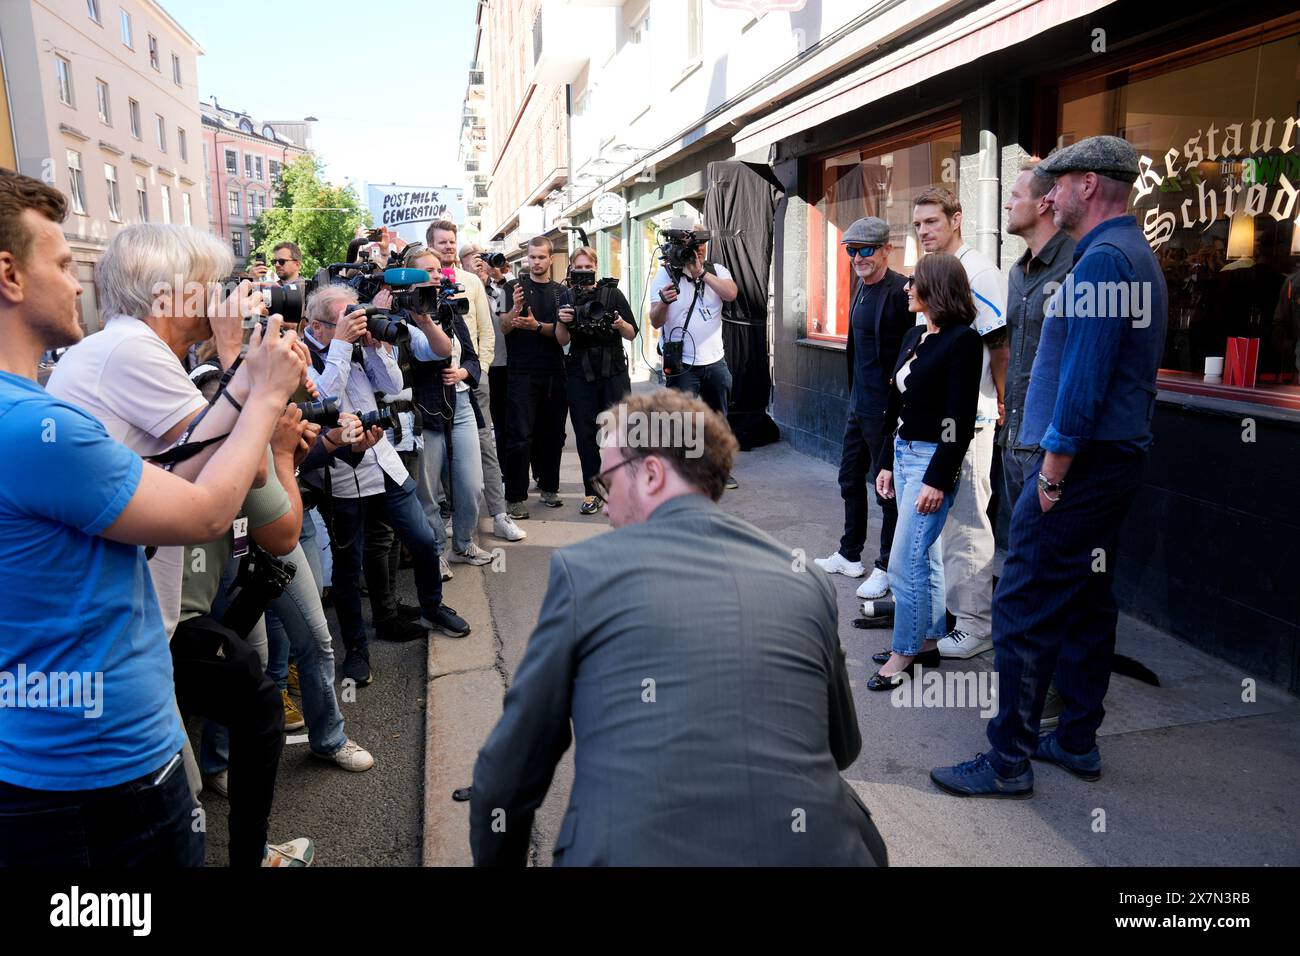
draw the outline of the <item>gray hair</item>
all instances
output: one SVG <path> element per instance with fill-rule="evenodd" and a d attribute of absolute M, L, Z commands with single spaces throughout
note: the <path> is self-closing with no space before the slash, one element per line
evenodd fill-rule
<path fill-rule="evenodd" d="M 152 313 L 156 297 L 163 291 L 180 296 L 188 283 L 208 284 L 231 274 L 234 262 L 232 251 L 222 240 L 208 232 L 188 226 L 144 223 L 125 227 L 112 239 L 95 269 L 95 284 L 100 304 L 107 315 L 121 315 L 144 319 Z"/>
<path fill-rule="evenodd" d="M 328 285 L 317 290 L 309 297 L 306 307 L 306 319 L 310 321 L 333 323 L 334 319 L 331 313 L 340 301 L 356 304 L 359 300 L 356 290 L 347 285 Z"/>
<path fill-rule="evenodd" d="M 468 256 L 485 253 L 485 248 L 477 243 L 468 243 L 461 246 L 459 250 L 458 257 L 462 262 Z"/>

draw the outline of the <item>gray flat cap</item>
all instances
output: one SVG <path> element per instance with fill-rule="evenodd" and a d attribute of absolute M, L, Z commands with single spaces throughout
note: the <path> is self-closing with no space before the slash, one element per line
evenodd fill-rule
<path fill-rule="evenodd" d="M 1046 176 L 1057 176 L 1071 172 L 1092 172 L 1126 183 L 1134 183 L 1139 175 L 1137 152 L 1125 139 L 1109 135 L 1100 135 L 1086 138 L 1053 152 L 1035 167 L 1036 173 Z"/>
<path fill-rule="evenodd" d="M 890 228 L 887 222 L 877 217 L 866 217 L 857 220 L 848 227 L 843 234 L 841 244 L 855 244 L 875 246 L 882 246 L 890 241 Z"/>

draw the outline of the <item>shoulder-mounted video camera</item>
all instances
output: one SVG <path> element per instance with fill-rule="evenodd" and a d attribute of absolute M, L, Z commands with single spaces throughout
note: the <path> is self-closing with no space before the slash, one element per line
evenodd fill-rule
<path fill-rule="evenodd" d="M 664 229 L 659 232 L 660 244 L 658 248 L 663 265 L 675 282 L 679 280 L 687 266 L 696 261 L 698 248 L 711 240 L 711 233 L 703 230 L 696 231 L 681 229 Z"/>

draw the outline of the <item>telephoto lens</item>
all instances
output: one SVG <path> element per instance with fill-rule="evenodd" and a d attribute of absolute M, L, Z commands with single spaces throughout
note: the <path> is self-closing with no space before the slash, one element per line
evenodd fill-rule
<path fill-rule="evenodd" d="M 506 258 L 504 254 L 499 252 L 485 254 L 484 260 L 489 267 L 501 269 L 506 267 Z"/>
<path fill-rule="evenodd" d="M 360 417 L 362 428 L 366 430 L 377 425 L 385 429 L 394 428 L 397 424 L 395 416 L 391 408 L 386 407 L 376 411 L 363 413 Z"/>
<path fill-rule="evenodd" d="M 297 403 L 297 408 L 301 411 L 303 419 L 310 423 L 319 425 L 323 428 L 332 428 L 338 425 L 340 410 L 338 396 L 329 396 L 316 401 L 312 401 Z"/>
<path fill-rule="evenodd" d="M 410 335 L 405 323 L 388 314 L 375 314 L 367 317 L 367 330 L 375 340 L 392 344 L 402 342 Z"/>
<path fill-rule="evenodd" d="M 280 285 L 268 285 L 262 289 L 264 299 L 271 314 L 281 314 L 284 323 L 296 325 L 302 321 L 304 310 L 304 291 L 301 283 L 293 282 Z"/>

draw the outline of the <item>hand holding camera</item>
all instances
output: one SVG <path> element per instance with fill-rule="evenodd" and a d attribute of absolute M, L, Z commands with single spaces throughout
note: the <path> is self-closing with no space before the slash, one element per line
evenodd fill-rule
<path fill-rule="evenodd" d="M 282 316 L 271 315 L 265 326 L 260 325 L 253 331 L 248 352 L 241 367 L 247 370 L 248 400 L 267 400 L 279 408 L 284 406 L 303 380 L 307 364 L 295 332 L 281 330 Z"/>
<path fill-rule="evenodd" d="M 277 422 L 271 438 L 271 443 L 273 454 L 280 457 L 291 457 L 296 467 L 306 457 L 321 427 L 303 419 L 302 410 L 296 405 L 288 405 Z"/>
<path fill-rule="evenodd" d="M 678 299 L 678 289 L 671 285 L 664 288 L 659 291 L 659 296 L 662 302 L 666 304 L 670 304 Z"/>
<path fill-rule="evenodd" d="M 336 337 L 350 343 L 356 343 L 364 337 L 368 338 L 366 315 L 361 310 L 341 315 L 336 328 Z"/>
<path fill-rule="evenodd" d="M 575 313 L 574 307 L 570 305 L 563 305 L 558 310 L 558 317 L 559 321 L 567 325 L 574 319 Z"/>

